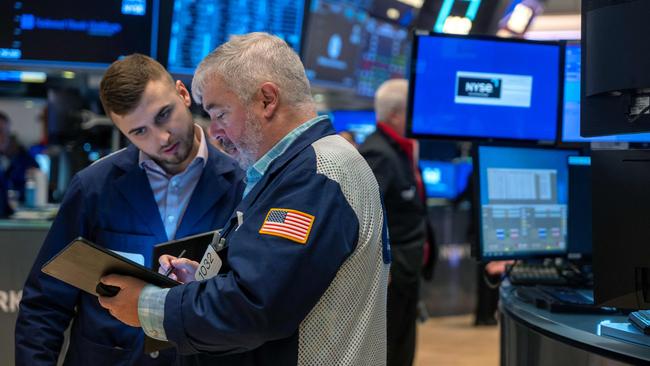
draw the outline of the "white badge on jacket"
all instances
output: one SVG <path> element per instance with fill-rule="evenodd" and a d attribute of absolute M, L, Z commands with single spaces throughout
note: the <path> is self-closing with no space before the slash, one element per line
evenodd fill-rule
<path fill-rule="evenodd" d="M 195 279 L 198 281 L 205 280 L 213 277 L 218 274 L 218 272 L 222 264 L 222 261 L 218 255 L 216 250 L 214 249 L 213 245 L 209 245 L 203 257 L 195 274 Z"/>

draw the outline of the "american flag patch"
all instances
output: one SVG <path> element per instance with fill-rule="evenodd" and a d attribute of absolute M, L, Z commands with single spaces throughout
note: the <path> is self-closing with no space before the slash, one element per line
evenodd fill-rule
<path fill-rule="evenodd" d="M 266 234 L 285 238 L 302 244 L 306 243 L 314 220 L 314 216 L 295 210 L 279 208 L 272 208 L 268 213 L 264 222 L 259 231 L 260 234 Z"/>

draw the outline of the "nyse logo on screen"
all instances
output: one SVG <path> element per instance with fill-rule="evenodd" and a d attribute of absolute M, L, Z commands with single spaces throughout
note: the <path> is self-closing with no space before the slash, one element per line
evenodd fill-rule
<path fill-rule="evenodd" d="M 458 86 L 457 95 L 460 96 L 474 97 L 489 98 L 501 98 L 501 79 L 495 78 L 490 79 L 486 78 L 480 78 L 458 77 Z"/>
<path fill-rule="evenodd" d="M 456 71 L 456 80 L 454 102 L 458 104 L 468 104 L 486 106 L 515 107 L 520 107 L 527 108 L 531 106 L 533 91 L 533 77 L 529 75 L 524 75 L 462 71 Z"/>

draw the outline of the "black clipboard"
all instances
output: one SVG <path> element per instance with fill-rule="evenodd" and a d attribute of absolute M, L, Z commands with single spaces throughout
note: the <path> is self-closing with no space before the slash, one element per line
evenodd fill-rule
<path fill-rule="evenodd" d="M 157 259 L 164 254 L 168 254 L 174 256 L 178 256 L 184 249 L 185 251 L 184 259 L 185 258 L 198 262 L 200 262 L 208 247 L 215 239 L 215 235 L 221 231 L 219 230 L 215 230 L 166 242 L 155 245 L 153 249 L 154 267 L 156 270 L 160 267 Z"/>
<path fill-rule="evenodd" d="M 115 253 L 105 248 L 99 246 L 79 236 L 46 263 L 42 266 L 41 271 L 66 283 L 97 297 L 96 287 L 101 277 L 108 274 L 115 274 L 126 275 L 138 278 L 144 281 L 163 288 L 168 288 L 180 285 L 180 283 Z M 173 347 L 173 343 L 156 340 L 146 336 L 144 344 L 144 352 L 149 353 L 160 350 Z"/>

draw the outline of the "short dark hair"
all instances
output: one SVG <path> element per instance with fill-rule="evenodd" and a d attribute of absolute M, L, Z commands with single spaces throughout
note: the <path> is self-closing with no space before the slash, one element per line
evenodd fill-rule
<path fill-rule="evenodd" d="M 147 85 L 150 81 L 159 80 L 166 78 L 173 84 L 173 78 L 162 65 L 150 57 L 140 54 L 132 54 L 114 62 L 109 66 L 100 83 L 100 98 L 106 114 L 110 115 L 111 112 L 121 116 L 125 115 L 134 110 L 137 106 Z"/>
<path fill-rule="evenodd" d="M 4 112 L 0 110 L 0 120 L 3 120 L 8 123 L 10 122 L 9 116 Z"/>

